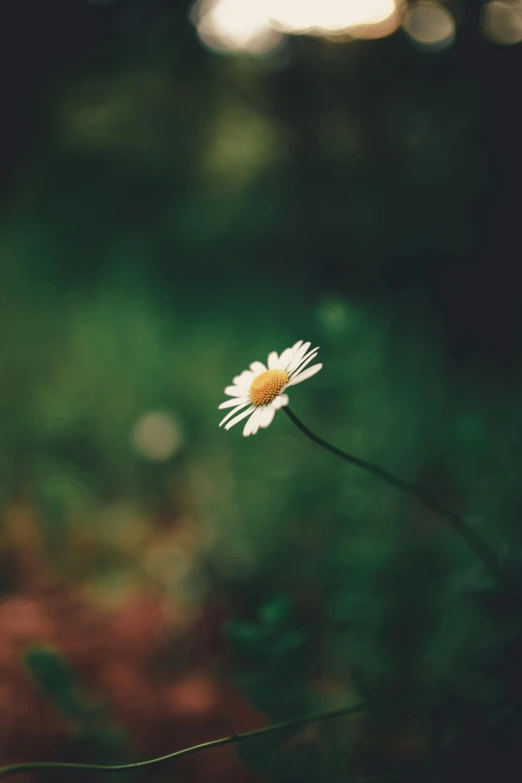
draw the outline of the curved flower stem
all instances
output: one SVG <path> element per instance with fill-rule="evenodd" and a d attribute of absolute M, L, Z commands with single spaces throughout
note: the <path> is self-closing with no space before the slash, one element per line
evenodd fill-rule
<path fill-rule="evenodd" d="M 113 765 L 99 764 L 64 763 L 42 762 L 17 764 L 0 768 L 0 778 L 25 772 L 72 770 L 79 772 L 121 772 L 148 767 L 203 750 L 242 741 L 294 727 L 308 723 L 357 714 L 368 710 L 374 705 L 369 701 L 345 706 L 298 717 L 240 734 L 235 734 L 187 748 L 182 749 L 161 757 L 137 762 Z"/>
<path fill-rule="evenodd" d="M 403 480 L 395 476 L 381 467 L 352 455 L 332 445 L 309 430 L 287 406 L 283 410 L 300 431 L 317 444 L 339 457 L 384 481 L 398 490 L 416 498 L 427 508 L 446 518 L 472 551 L 484 562 L 499 581 L 506 583 L 506 576 L 501 569 L 496 555 L 484 541 L 469 526 L 461 515 L 452 510 L 447 508 L 429 495 L 427 491 L 422 487 Z"/>

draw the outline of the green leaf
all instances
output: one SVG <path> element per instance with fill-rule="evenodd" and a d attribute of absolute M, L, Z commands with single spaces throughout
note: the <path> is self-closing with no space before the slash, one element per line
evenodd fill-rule
<path fill-rule="evenodd" d="M 282 626 L 291 622 L 292 618 L 292 604 L 288 596 L 280 595 L 263 604 L 259 614 L 261 623 L 272 626 Z"/>
<path fill-rule="evenodd" d="M 302 652 L 306 644 L 308 637 L 304 631 L 297 629 L 289 629 L 288 631 L 284 631 L 274 640 L 273 651 L 276 656 L 290 656 L 293 658 L 296 652 Z"/>
<path fill-rule="evenodd" d="M 246 658 L 256 660 L 263 657 L 266 653 L 266 637 L 264 629 L 258 627 L 252 624 L 237 621 L 233 621 L 227 624 L 226 633 L 227 637 L 235 651 Z"/>
<path fill-rule="evenodd" d="M 83 715 L 85 707 L 78 695 L 78 690 L 75 676 L 64 658 L 58 650 L 50 646 L 38 645 L 31 645 L 23 655 L 23 660 L 31 675 L 39 687 L 56 705 L 65 716 L 74 721 L 80 720 Z"/>

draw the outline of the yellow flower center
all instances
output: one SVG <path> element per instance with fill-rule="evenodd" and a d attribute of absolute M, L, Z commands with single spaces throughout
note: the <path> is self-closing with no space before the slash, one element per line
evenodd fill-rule
<path fill-rule="evenodd" d="M 269 370 L 263 372 L 254 379 L 250 388 L 250 399 L 253 405 L 258 406 L 265 405 L 273 401 L 281 391 L 285 384 L 289 382 L 289 377 L 287 373 L 281 370 Z"/>

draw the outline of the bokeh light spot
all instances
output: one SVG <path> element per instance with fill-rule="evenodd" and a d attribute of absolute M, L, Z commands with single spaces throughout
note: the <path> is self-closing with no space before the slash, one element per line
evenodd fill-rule
<path fill-rule="evenodd" d="M 283 34 L 311 34 L 329 38 L 334 36 L 333 40 L 350 40 L 355 37 L 376 38 L 388 35 L 399 26 L 398 6 L 402 4 L 402 0 L 199 0 L 194 6 L 192 17 L 200 38 L 213 51 L 245 52 L 260 54 L 271 52 L 283 39 Z"/>
<path fill-rule="evenodd" d="M 269 16 L 274 26 L 285 32 L 297 34 L 316 31 L 320 33 L 332 33 L 339 32 L 362 25 L 380 24 L 394 14 L 396 10 L 396 0 L 319 0 L 265 0 Z"/>
<path fill-rule="evenodd" d="M 220 52 L 247 52 L 251 54 L 264 54 L 273 50 L 282 41 L 282 35 L 271 24 L 263 4 L 260 0 L 200 0 L 194 10 L 194 17 L 199 37 L 206 46 L 212 50 Z"/>
<path fill-rule="evenodd" d="M 510 45 L 522 42 L 522 1 L 513 0 L 509 2 L 506 0 L 493 0 L 484 5 L 482 17 L 482 31 L 485 36 L 495 43 L 503 45 Z"/>
<path fill-rule="evenodd" d="M 403 22 L 403 28 L 412 41 L 421 48 L 436 51 L 446 48 L 452 44 L 455 38 L 456 29 L 455 20 L 451 12 L 440 3 L 433 0 L 420 0 L 410 5 Z"/>
<path fill-rule="evenodd" d="M 137 421 L 132 430 L 132 442 L 137 451 L 143 456 L 154 461 L 165 461 L 174 455 L 181 446 L 183 438 L 180 426 L 172 416 L 158 411 L 152 411 L 145 414 Z"/>
<path fill-rule="evenodd" d="M 185 717 L 191 717 L 208 713 L 216 708 L 216 705 L 219 698 L 219 691 L 216 685 L 210 677 L 204 673 L 196 673 L 192 674 L 188 674 L 179 682 L 171 686 L 167 692 L 167 699 L 175 709 L 177 713 Z"/>

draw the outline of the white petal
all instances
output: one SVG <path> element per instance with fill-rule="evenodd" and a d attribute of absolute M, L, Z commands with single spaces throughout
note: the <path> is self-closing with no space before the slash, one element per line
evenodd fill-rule
<path fill-rule="evenodd" d="M 230 429 L 234 425 L 255 410 L 254 406 L 251 406 L 244 411 L 243 411 L 230 421 L 229 421 L 225 427 L 226 430 Z"/>
<path fill-rule="evenodd" d="M 219 425 L 221 427 L 225 422 L 236 414 L 243 408 L 247 405 L 249 404 L 249 400 L 238 405 L 223 418 Z"/>
<path fill-rule="evenodd" d="M 296 375 L 291 379 L 287 385 L 290 386 L 296 385 L 307 379 L 311 377 L 321 370 L 324 364 L 316 364 L 300 373 Z"/>
<path fill-rule="evenodd" d="M 268 368 L 271 369 L 278 369 L 279 367 L 279 361 L 277 352 L 274 351 L 269 354 L 268 359 Z"/>
<path fill-rule="evenodd" d="M 223 409 L 236 406 L 248 401 L 248 399 L 246 396 L 241 398 L 236 397 L 232 399 L 227 400 L 219 405 L 217 409 Z"/>
<path fill-rule="evenodd" d="M 264 413 L 265 409 L 264 407 L 259 407 L 253 415 L 252 420 L 251 434 L 257 434 L 258 430 L 260 426 L 261 420 Z"/>
<path fill-rule="evenodd" d="M 300 349 L 303 343 L 302 339 L 296 343 L 291 347 L 284 350 L 280 357 L 280 368 L 284 370 L 288 367 L 293 358 Z"/>
<path fill-rule="evenodd" d="M 275 409 L 272 407 L 266 407 L 263 411 L 260 422 L 260 426 L 263 428 L 267 428 L 272 422 L 275 415 Z"/>
<path fill-rule="evenodd" d="M 289 404 L 289 398 L 287 394 L 280 394 L 275 398 L 271 404 L 274 409 L 277 410 Z"/>
<path fill-rule="evenodd" d="M 267 371 L 267 367 L 262 363 L 258 361 L 255 361 L 251 363 L 250 367 L 253 372 L 257 374 Z"/>
<path fill-rule="evenodd" d="M 302 345 L 296 352 L 287 367 L 286 372 L 290 374 L 294 370 L 297 368 L 307 352 L 310 347 L 311 343 L 307 342 Z"/>
<path fill-rule="evenodd" d="M 247 437 L 253 434 L 256 426 L 256 422 L 259 417 L 261 412 L 262 412 L 262 408 L 258 407 L 254 411 L 251 416 L 248 420 L 243 430 L 243 436 Z"/>
<path fill-rule="evenodd" d="M 245 396 L 245 392 L 244 388 L 235 385 L 233 386 L 229 386 L 224 389 L 224 393 L 230 396 L 241 397 Z"/>
<path fill-rule="evenodd" d="M 256 375 L 255 373 L 249 373 L 248 375 L 242 374 L 235 382 L 234 380 L 235 385 L 241 388 L 249 388 L 254 379 L 255 379 Z"/>
<path fill-rule="evenodd" d="M 243 436 L 246 437 L 250 436 L 252 429 L 252 425 L 254 416 L 256 411 L 255 410 L 245 424 L 243 430 Z"/>
<path fill-rule="evenodd" d="M 293 356 L 293 352 L 292 348 L 286 348 L 282 353 L 279 358 L 279 367 L 284 370 L 290 361 Z"/>
<path fill-rule="evenodd" d="M 251 371 L 245 369 L 240 375 L 233 378 L 233 383 L 239 385 L 243 385 L 247 382 L 251 382 L 254 378 L 256 374 Z"/>
<path fill-rule="evenodd" d="M 318 352 L 315 350 L 308 353 L 305 358 L 301 363 L 298 368 L 295 369 L 292 373 L 294 376 L 300 373 L 313 359 L 317 357 Z"/>

